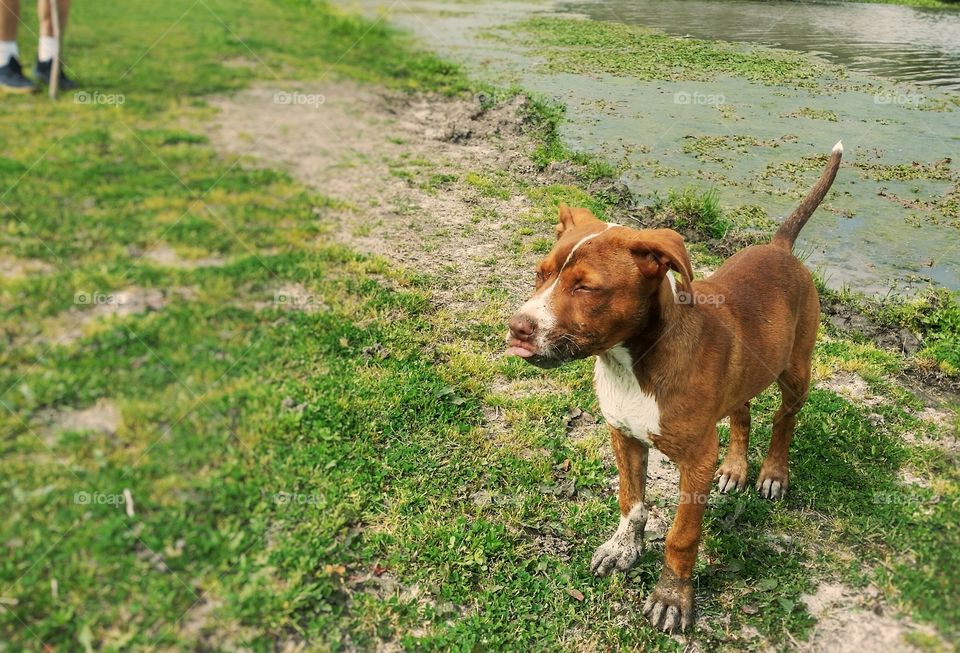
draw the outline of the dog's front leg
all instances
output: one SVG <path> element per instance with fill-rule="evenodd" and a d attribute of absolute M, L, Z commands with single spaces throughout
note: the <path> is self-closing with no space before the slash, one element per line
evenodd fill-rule
<path fill-rule="evenodd" d="M 648 447 L 638 440 L 625 435 L 618 429 L 610 427 L 611 441 L 619 473 L 619 502 L 621 514 L 619 527 L 609 540 L 597 549 L 591 561 L 591 569 L 596 575 L 605 576 L 613 570 L 628 571 L 636 562 L 642 550 L 644 529 L 647 519 L 647 510 L 644 503 L 648 456 Z"/>
<path fill-rule="evenodd" d="M 699 446 L 692 447 L 687 451 L 696 451 L 695 458 L 690 461 L 679 461 L 680 475 L 680 490 L 679 503 L 674 522 L 666 538 L 664 564 L 659 581 L 645 603 L 644 612 L 653 627 L 669 632 L 679 629 L 684 630 L 691 626 L 695 619 L 695 606 L 692 574 L 701 537 L 702 521 L 711 489 L 718 449 L 715 427 Z"/>

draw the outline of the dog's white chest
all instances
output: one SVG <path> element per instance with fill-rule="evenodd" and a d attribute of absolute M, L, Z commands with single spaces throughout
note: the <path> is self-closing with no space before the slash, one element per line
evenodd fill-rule
<path fill-rule="evenodd" d="M 653 446 L 649 434 L 660 435 L 660 412 L 654 396 L 643 391 L 640 387 L 633 372 L 632 358 L 628 350 L 622 346 L 616 346 L 604 354 L 597 357 L 595 368 L 595 386 L 601 411 L 607 422 L 624 433 L 641 441 L 648 446 Z"/>

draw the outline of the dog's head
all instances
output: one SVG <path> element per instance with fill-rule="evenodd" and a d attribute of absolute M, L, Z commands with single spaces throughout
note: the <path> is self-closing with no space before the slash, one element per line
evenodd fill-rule
<path fill-rule="evenodd" d="M 538 367 L 551 368 L 568 361 L 602 353 L 623 341 L 635 330 L 648 322 L 651 314 L 659 309 L 660 291 L 669 269 L 677 271 L 681 277 L 675 297 L 692 297 L 692 270 L 682 237 L 670 229 L 638 230 L 600 221 L 587 209 L 569 207 L 561 203 L 556 246 L 537 266 L 534 294 L 509 321 L 507 354 L 519 356 Z"/>

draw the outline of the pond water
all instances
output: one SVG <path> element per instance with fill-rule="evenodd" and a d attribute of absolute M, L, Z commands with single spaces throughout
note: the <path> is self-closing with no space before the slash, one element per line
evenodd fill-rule
<path fill-rule="evenodd" d="M 442 56 L 463 62 L 475 76 L 504 84 L 514 84 L 562 102 L 569 108 L 561 135 L 570 146 L 625 164 L 624 182 L 647 201 L 679 188 L 717 189 L 722 206 L 759 205 L 772 217 L 786 215 L 819 174 L 819 168 L 795 169 L 807 157 L 825 154 L 841 138 L 845 146 L 844 163 L 830 196 L 802 233 L 798 246 L 809 266 L 823 270 L 830 286 L 849 285 L 868 294 L 910 289 L 932 283 L 960 290 L 960 195 L 956 156 L 960 149 L 960 107 L 950 101 L 960 70 L 956 64 L 910 67 L 908 43 L 928 53 L 930 61 L 960 56 L 960 38 L 952 38 L 960 13 L 934 13 L 885 5 L 683 0 L 618 0 L 563 2 L 540 0 L 453 3 L 423 0 L 386 4 L 381 0 L 360 0 L 360 8 L 409 30 Z M 885 79 L 854 72 L 850 83 L 825 90 L 770 86 L 730 76 L 704 81 L 646 81 L 597 73 L 556 72 L 548 67 L 538 48 L 488 37 L 489 31 L 534 15 L 562 15 L 641 24 L 679 35 L 747 41 L 807 51 L 851 67 L 891 75 Z M 691 151 L 690 144 L 713 138 L 724 145 L 711 156 Z M 912 76 L 913 83 L 890 84 L 889 79 Z M 693 102 L 683 98 L 722 98 L 721 102 Z M 878 96 L 876 82 L 888 89 Z"/>
<path fill-rule="evenodd" d="M 777 0 L 764 1 L 725 0 L 721 2 L 706 0 L 604 0 L 564 3 L 560 6 L 565 10 L 584 14 L 594 19 L 636 24 L 660 29 L 670 34 L 698 38 L 757 43 L 804 52 L 812 52 L 855 70 L 903 81 L 960 91 L 960 2 L 957 11 L 950 11 L 877 4 Z"/>

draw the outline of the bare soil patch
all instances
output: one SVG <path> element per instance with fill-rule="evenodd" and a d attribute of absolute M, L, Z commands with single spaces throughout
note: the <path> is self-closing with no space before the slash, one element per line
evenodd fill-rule
<path fill-rule="evenodd" d="M 222 257 L 210 256 L 191 259 L 182 257 L 176 250 L 164 243 L 158 243 L 142 254 L 142 258 L 162 266 L 181 269 L 193 269 L 207 267 L 219 267 L 224 265 L 229 261 Z"/>
<path fill-rule="evenodd" d="M 860 376 L 853 372 L 837 372 L 828 379 L 817 382 L 818 387 L 827 389 L 854 403 L 862 404 L 871 407 L 888 403 L 885 399 L 872 393 L 866 381 Z"/>
<path fill-rule="evenodd" d="M 24 259 L 5 257 L 0 257 L 0 276 L 7 277 L 20 277 L 35 274 L 49 274 L 55 270 L 55 267 L 44 261 L 33 259 Z"/>
<path fill-rule="evenodd" d="M 46 429 L 52 433 L 70 431 L 91 431 L 113 436 L 117 433 L 122 424 L 122 414 L 120 409 L 113 401 L 106 399 L 101 399 L 93 405 L 82 410 L 70 409 L 46 413 L 40 417 L 40 421 L 47 424 Z"/>
<path fill-rule="evenodd" d="M 283 166 L 297 178 L 344 205 L 332 215 L 338 226 L 333 237 L 357 250 L 383 256 L 410 269 L 450 279 L 449 287 L 437 287 L 435 295 L 441 305 L 456 305 L 473 291 L 486 286 L 494 276 L 519 298 L 527 289 L 536 254 L 507 265 L 509 245 L 519 223 L 518 216 L 532 207 L 523 193 L 489 191 L 464 182 L 469 173 L 500 176 L 508 188 L 513 178 L 540 184 L 573 180 L 571 172 L 559 166 L 540 172 L 528 157 L 534 146 L 522 96 L 484 112 L 478 99 L 409 96 L 351 82 L 332 82 L 302 90 L 304 96 L 324 97 L 322 104 L 274 104 L 277 88 L 261 86 L 211 101 L 220 111 L 211 134 L 214 145 L 237 156 L 253 155 L 260 163 Z"/>
<path fill-rule="evenodd" d="M 907 637 L 913 633 L 922 634 L 925 641 L 941 641 L 936 631 L 930 627 L 918 624 L 906 616 L 893 614 L 883 601 L 881 592 L 876 587 L 869 587 L 863 590 L 854 590 L 838 583 L 822 583 L 814 594 L 801 597 L 809 611 L 817 620 L 814 632 L 801 650 L 819 653 L 845 653 L 849 651 L 900 651 L 906 653 L 919 652 L 923 650 L 911 644 Z M 948 650 L 944 642 L 942 650 Z"/>
<path fill-rule="evenodd" d="M 169 301 L 171 296 L 190 297 L 193 292 L 188 288 L 161 289 L 157 288 L 128 287 L 124 289 L 108 292 L 98 292 L 78 293 L 75 299 L 76 307 L 47 321 L 44 326 L 45 331 L 52 334 L 47 340 L 53 344 L 64 345 L 74 342 L 84 336 L 88 328 L 96 322 L 111 317 L 122 317 L 152 311 L 160 311 Z"/>

